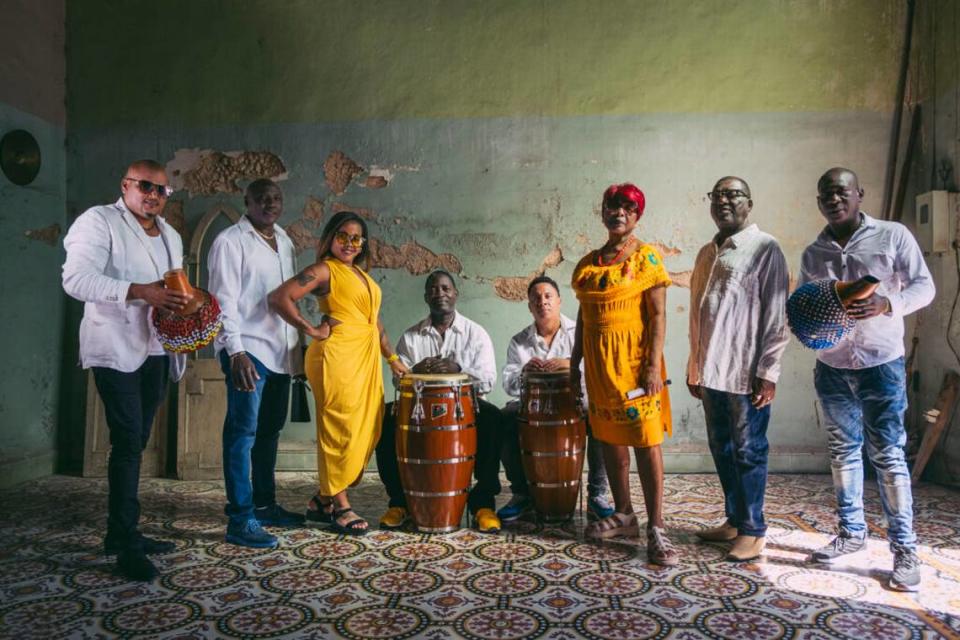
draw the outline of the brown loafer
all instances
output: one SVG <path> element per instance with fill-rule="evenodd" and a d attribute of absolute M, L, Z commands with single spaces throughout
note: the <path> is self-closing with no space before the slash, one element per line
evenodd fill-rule
<path fill-rule="evenodd" d="M 729 521 L 725 521 L 719 526 L 695 532 L 695 535 L 701 540 L 709 542 L 725 542 L 733 540 L 738 536 L 738 529 L 730 524 Z"/>
<path fill-rule="evenodd" d="M 744 561 L 753 560 L 761 556 L 765 547 L 765 537 L 761 536 L 755 536 L 741 535 L 736 537 L 731 548 L 726 557 L 728 561 Z"/>

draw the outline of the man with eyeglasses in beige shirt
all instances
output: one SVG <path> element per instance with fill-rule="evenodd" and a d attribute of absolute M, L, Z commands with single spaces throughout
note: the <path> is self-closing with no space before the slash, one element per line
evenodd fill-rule
<path fill-rule="evenodd" d="M 776 240 L 747 220 L 753 205 L 749 185 L 741 178 L 730 176 L 719 179 L 709 195 L 711 216 L 719 232 L 698 253 L 691 282 L 691 302 L 689 326 L 690 348 L 686 381 L 691 394 L 703 402 L 710 448 L 724 493 L 726 521 L 719 526 L 696 534 L 706 541 L 734 541 L 726 559 L 738 562 L 757 558 L 764 549 L 766 527 L 763 510 L 767 473 L 768 444 L 766 433 L 780 369 L 781 358 L 788 341 L 784 317 L 789 280 L 785 258 Z"/>

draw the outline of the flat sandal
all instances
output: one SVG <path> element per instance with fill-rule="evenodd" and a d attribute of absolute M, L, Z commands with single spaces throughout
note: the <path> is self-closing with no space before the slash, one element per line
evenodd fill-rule
<path fill-rule="evenodd" d="M 368 531 L 369 527 L 357 527 L 362 523 L 366 524 L 368 522 L 359 516 L 350 506 L 345 508 L 333 511 L 333 517 L 330 526 L 330 530 L 342 534 L 354 536 L 364 536 Z M 337 519 L 348 513 L 354 513 L 357 517 L 342 525 L 337 522 Z"/>
<path fill-rule="evenodd" d="M 586 537 L 596 539 L 605 539 L 620 536 L 635 537 L 639 537 L 639 528 L 636 513 L 626 514 L 615 511 L 612 515 L 597 521 L 590 523 L 585 530 Z"/>

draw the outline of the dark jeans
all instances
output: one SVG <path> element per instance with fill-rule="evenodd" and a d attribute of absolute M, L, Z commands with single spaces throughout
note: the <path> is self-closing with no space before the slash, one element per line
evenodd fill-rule
<path fill-rule="evenodd" d="M 768 443 L 766 434 L 770 416 L 770 404 L 758 410 L 750 403 L 750 394 L 736 394 L 713 390 L 703 387 L 702 398 L 705 415 L 710 448 L 725 497 L 725 511 L 728 521 L 737 528 L 739 535 L 764 536 L 767 529 L 763 513 L 768 464 Z"/>
<path fill-rule="evenodd" d="M 511 490 L 514 495 L 529 495 L 528 486 L 519 445 L 519 425 L 518 420 L 519 404 L 511 403 L 502 409 L 501 438 L 501 459 L 507 478 L 511 485 Z M 587 488 L 589 499 L 606 494 L 607 482 L 601 443 L 592 437 L 588 421 L 587 426 L 587 463 L 588 469 Z"/>
<path fill-rule="evenodd" d="M 477 437 L 477 452 L 474 471 L 476 483 L 470 491 L 468 498 L 468 509 L 473 513 L 482 508 L 495 508 L 495 495 L 500 493 L 499 469 L 500 465 L 500 442 L 499 427 L 501 419 L 501 411 L 494 405 L 480 398 L 476 415 Z M 382 432 L 376 451 L 376 457 L 378 472 L 388 494 L 390 507 L 406 507 L 406 501 L 401 482 L 397 461 L 395 440 L 396 420 L 393 414 L 393 403 L 388 403 L 385 408 Z"/>
<path fill-rule="evenodd" d="M 95 384 L 103 402 L 111 447 L 108 462 L 108 505 L 107 536 L 114 545 L 121 549 L 137 547 L 140 543 L 137 529 L 140 512 L 138 489 L 142 452 L 147 444 L 156 411 L 166 395 L 169 363 L 167 356 L 151 356 L 135 371 L 127 373 L 104 367 L 92 367 Z"/>
<path fill-rule="evenodd" d="M 233 526 L 241 525 L 253 517 L 253 508 L 273 505 L 276 501 L 275 472 L 279 435 L 286 421 L 290 395 L 290 375 L 272 372 L 251 354 L 247 354 L 255 366 L 259 376 L 253 392 L 239 391 L 231 381 L 229 357 L 224 349 L 220 354 L 220 363 L 226 377 L 227 397 L 227 411 L 223 428 L 223 463 L 227 500 L 225 512 Z"/>
<path fill-rule="evenodd" d="M 815 369 L 815 386 L 825 418 L 840 528 L 856 537 L 867 534 L 863 503 L 863 468 L 862 451 L 865 435 L 867 454 L 877 473 L 881 506 L 888 523 L 889 543 L 915 549 L 917 538 L 912 525 L 913 515 L 911 481 L 904 451 L 906 436 L 903 419 L 907 405 L 904 361 L 902 357 L 891 362 L 864 369 L 838 369 L 818 362 Z"/>

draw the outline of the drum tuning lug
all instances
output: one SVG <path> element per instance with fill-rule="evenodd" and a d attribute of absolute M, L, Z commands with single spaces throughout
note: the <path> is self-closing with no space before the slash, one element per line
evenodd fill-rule
<path fill-rule="evenodd" d="M 420 425 L 425 415 L 425 414 L 422 404 L 422 392 L 425 386 L 423 380 L 414 380 L 415 404 L 411 414 L 411 418 L 415 424 Z"/>

